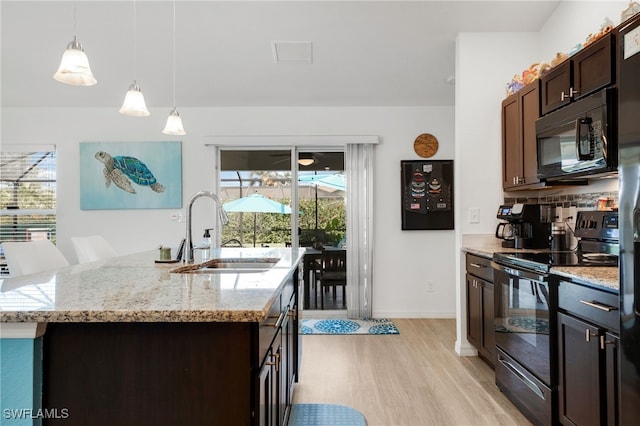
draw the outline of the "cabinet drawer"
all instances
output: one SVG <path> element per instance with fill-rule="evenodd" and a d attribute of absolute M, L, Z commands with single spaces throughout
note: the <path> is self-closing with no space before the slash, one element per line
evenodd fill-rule
<path fill-rule="evenodd" d="M 471 254 L 466 254 L 466 271 L 470 274 L 490 282 L 493 282 L 493 270 L 491 266 L 491 259 Z"/>
<path fill-rule="evenodd" d="M 259 342 L 258 363 L 261 365 L 268 351 L 271 344 L 279 329 L 280 325 L 286 314 L 285 310 L 282 308 L 281 299 L 282 294 L 279 294 L 273 304 L 267 315 L 267 318 L 258 325 Z"/>
<path fill-rule="evenodd" d="M 558 293 L 559 297 L 559 308 L 571 313 L 590 322 L 597 324 L 615 332 L 619 332 L 619 295 L 591 288 L 567 281 L 560 281 Z"/>

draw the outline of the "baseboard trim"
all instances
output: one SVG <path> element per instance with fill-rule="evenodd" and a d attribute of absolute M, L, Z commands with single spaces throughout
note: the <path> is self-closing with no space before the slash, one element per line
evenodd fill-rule
<path fill-rule="evenodd" d="M 460 356 L 477 356 L 478 354 L 477 349 L 466 341 L 462 342 L 458 339 L 455 343 L 454 349 L 456 353 Z"/>
<path fill-rule="evenodd" d="M 376 318 L 403 318 L 410 319 L 414 318 L 419 319 L 456 319 L 456 311 L 453 312 L 374 312 L 373 317 Z"/>

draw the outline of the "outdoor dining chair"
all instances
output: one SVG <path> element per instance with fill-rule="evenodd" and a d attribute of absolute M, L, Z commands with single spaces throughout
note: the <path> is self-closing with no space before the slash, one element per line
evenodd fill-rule
<path fill-rule="evenodd" d="M 342 287 L 343 305 L 345 305 L 346 301 L 346 250 L 322 250 L 321 259 L 321 270 L 319 276 L 320 289 L 321 309 L 324 309 L 324 294 L 328 286 L 333 289 L 334 301 L 338 295 L 336 291 L 338 286 Z"/>

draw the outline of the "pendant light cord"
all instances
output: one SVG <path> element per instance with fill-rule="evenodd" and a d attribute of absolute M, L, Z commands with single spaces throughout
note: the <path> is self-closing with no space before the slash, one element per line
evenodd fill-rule
<path fill-rule="evenodd" d="M 173 0 L 173 108 L 176 109 L 176 0 Z"/>
<path fill-rule="evenodd" d="M 136 29 L 136 0 L 133 0 L 133 68 L 134 82 L 137 81 L 137 57 L 136 52 L 137 48 Z"/>
<path fill-rule="evenodd" d="M 78 38 L 77 37 L 77 2 L 78 1 L 74 2 L 74 37 Z"/>

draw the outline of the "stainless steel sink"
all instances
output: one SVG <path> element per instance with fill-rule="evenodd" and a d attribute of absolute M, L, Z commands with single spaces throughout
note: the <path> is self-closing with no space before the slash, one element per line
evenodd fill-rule
<path fill-rule="evenodd" d="M 225 258 L 221 259 L 213 259 L 198 265 L 191 265 L 178 268 L 171 272 L 186 273 L 213 274 L 236 273 L 257 273 L 266 272 L 276 264 L 281 259 L 275 258 Z"/>

